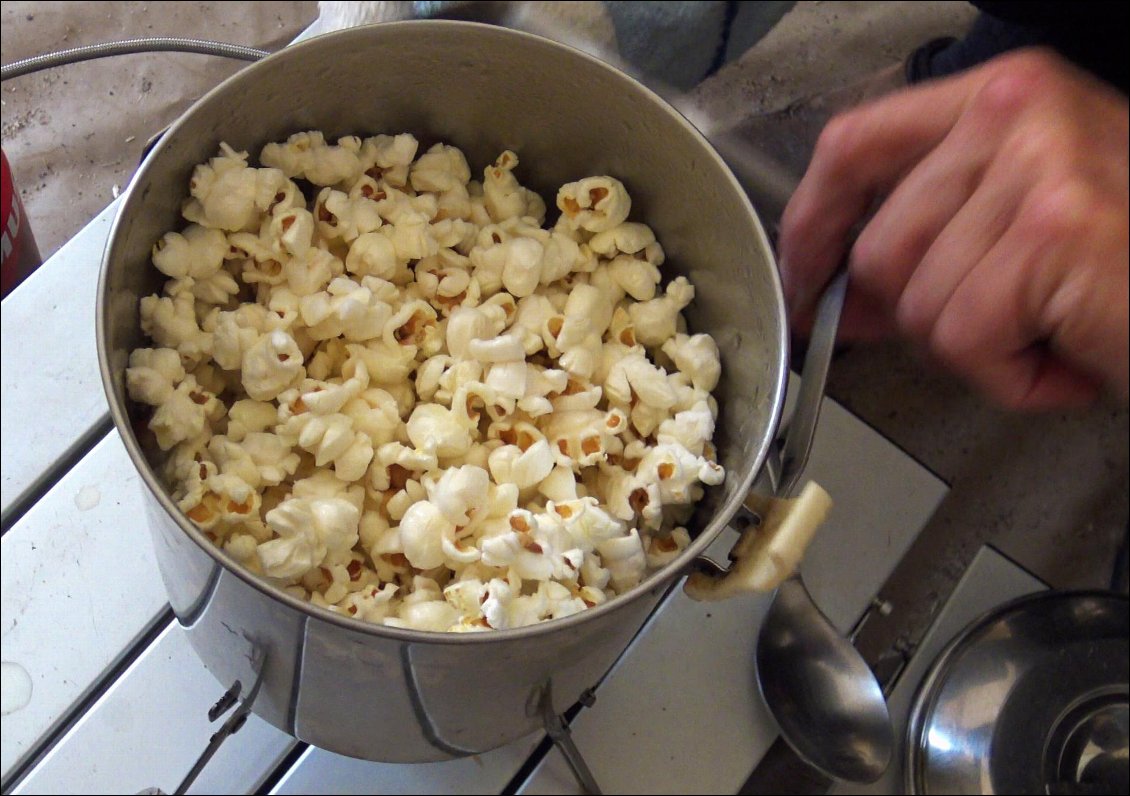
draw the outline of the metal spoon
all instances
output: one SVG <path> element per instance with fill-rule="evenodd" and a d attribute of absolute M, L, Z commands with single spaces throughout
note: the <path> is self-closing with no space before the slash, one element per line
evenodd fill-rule
<path fill-rule="evenodd" d="M 840 634 L 816 605 L 804 585 L 798 570 L 780 586 L 760 629 L 756 654 L 757 674 L 761 694 L 776 719 L 785 740 L 804 761 L 831 778 L 857 782 L 874 782 L 884 773 L 892 756 L 894 732 L 883 692 L 873 673 L 849 639 Z M 791 494 L 807 462 L 847 285 L 847 269 L 842 269 L 830 283 L 821 300 L 803 368 L 796 409 L 781 452 L 775 492 L 780 498 Z"/>

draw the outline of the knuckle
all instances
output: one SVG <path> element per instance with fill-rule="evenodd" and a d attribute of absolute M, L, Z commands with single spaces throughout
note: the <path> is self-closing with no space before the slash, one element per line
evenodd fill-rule
<path fill-rule="evenodd" d="M 931 354 L 944 364 L 956 370 L 964 370 L 971 351 L 969 343 L 969 336 L 965 333 L 964 324 L 948 322 L 943 318 L 933 325 L 928 338 L 928 346 Z"/>
<path fill-rule="evenodd" d="M 981 118 L 992 122 L 1010 119 L 1035 100 L 1039 95 L 1039 77 L 1027 68 L 1013 71 L 999 71 L 985 83 L 970 101 L 969 111 Z"/>
<path fill-rule="evenodd" d="M 1085 179 L 1069 176 L 1060 178 L 1054 185 L 1037 191 L 1021 210 L 1017 223 L 1025 235 L 1038 240 L 1061 240 L 1085 236 L 1093 218 L 1098 212 L 1095 192 Z"/>
<path fill-rule="evenodd" d="M 1014 170 L 1019 174 L 1038 175 L 1037 179 L 1056 181 L 1068 175 L 1074 168 L 1073 164 L 1083 150 L 1079 147 L 1073 131 L 1061 124 L 1024 124 L 1012 132 L 1002 148 L 1002 154 L 1008 157 Z"/>
<path fill-rule="evenodd" d="M 1070 78 L 1062 60 L 1050 50 L 1031 48 L 1014 53 L 1000 56 L 989 63 L 986 80 L 970 99 L 967 111 L 988 124 L 1006 124 L 1013 120 L 1024 110 L 1038 104 L 1054 103 L 1067 98 L 1072 91 Z"/>
<path fill-rule="evenodd" d="M 903 336 L 910 340 L 917 342 L 928 342 L 933 324 L 933 318 L 923 305 L 918 295 L 915 291 L 908 289 L 900 296 L 896 305 L 894 316 L 896 327 Z"/>
<path fill-rule="evenodd" d="M 853 280 L 873 294 L 882 294 L 887 292 L 894 263 L 894 252 L 890 242 L 890 237 L 878 234 L 870 225 L 857 238 L 852 248 L 850 262 Z"/>
<path fill-rule="evenodd" d="M 859 111 L 847 111 L 832 118 L 824 127 L 817 140 L 814 151 L 814 160 L 819 159 L 833 176 L 841 176 L 848 173 L 866 139 L 866 130 L 862 115 Z"/>
<path fill-rule="evenodd" d="M 995 75 L 1012 76 L 1018 80 L 1038 86 L 1050 79 L 1055 79 L 1064 72 L 1064 60 L 1051 49 L 1044 47 L 1027 47 L 1000 56 L 991 61 Z"/>

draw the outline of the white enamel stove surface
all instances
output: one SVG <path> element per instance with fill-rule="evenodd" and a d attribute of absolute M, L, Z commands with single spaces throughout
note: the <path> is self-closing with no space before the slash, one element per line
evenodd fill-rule
<path fill-rule="evenodd" d="M 17 793 L 136 792 L 151 786 L 172 792 L 217 729 L 205 713 L 229 685 L 217 683 L 194 656 L 167 605 L 145 524 L 140 483 L 111 424 L 97 369 L 94 335 L 95 284 L 115 202 L 2 303 L 2 454 L 4 535 L 2 541 L 3 789 Z M 735 792 L 776 737 L 776 728 L 757 692 L 752 672 L 754 642 L 767 597 L 746 597 L 719 604 L 694 604 L 676 588 L 597 688 L 595 705 L 581 709 L 572 722 L 574 739 L 605 792 Z M 820 604 L 841 629 L 849 628 L 866 608 L 947 491 L 943 483 L 834 402 L 826 399 L 808 473 L 834 496 L 836 506 L 805 561 L 805 579 Z M 577 788 L 557 753 L 540 751 L 541 733 L 488 754 L 439 764 L 399 765 L 362 762 L 298 745 L 294 739 L 254 717 L 219 750 L 191 792 L 449 792 L 572 792 Z"/>

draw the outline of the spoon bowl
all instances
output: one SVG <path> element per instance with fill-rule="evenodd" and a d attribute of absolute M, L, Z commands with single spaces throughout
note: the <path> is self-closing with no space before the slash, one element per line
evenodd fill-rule
<path fill-rule="evenodd" d="M 756 656 L 758 682 L 763 697 L 781 728 L 782 735 L 800 758 L 829 777 L 854 782 L 875 782 L 885 771 L 893 754 L 894 734 L 885 698 L 875 677 L 855 647 L 833 627 L 813 601 L 798 574 L 782 583 L 759 632 Z"/>

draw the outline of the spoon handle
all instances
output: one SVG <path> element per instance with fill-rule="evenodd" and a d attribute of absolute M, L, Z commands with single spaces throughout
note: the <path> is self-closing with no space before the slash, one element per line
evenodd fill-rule
<path fill-rule="evenodd" d="M 828 285 L 821 297 L 802 369 L 801 380 L 793 415 L 784 437 L 775 493 L 780 497 L 787 497 L 791 495 L 807 463 L 818 419 L 848 282 L 848 271 L 845 266 L 839 270 Z"/>

